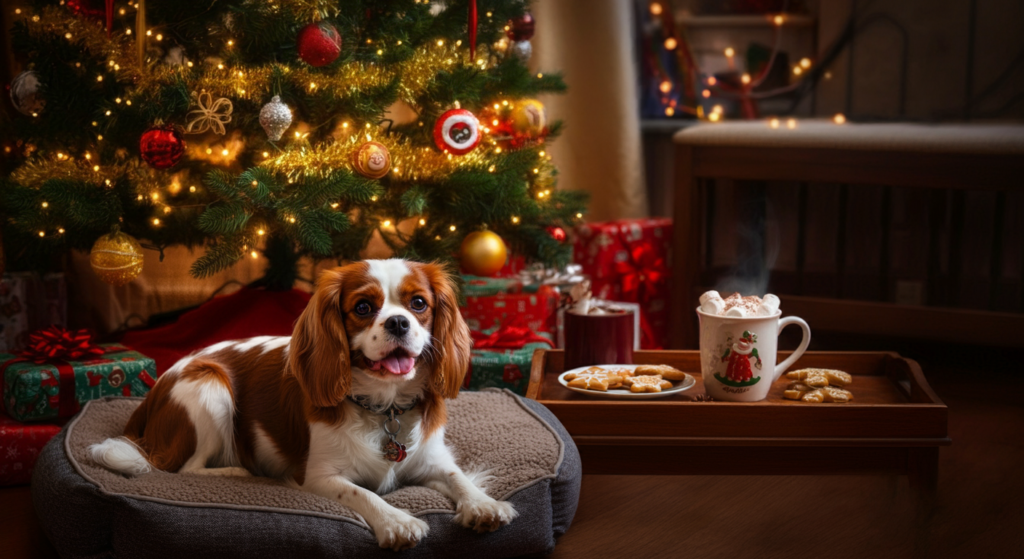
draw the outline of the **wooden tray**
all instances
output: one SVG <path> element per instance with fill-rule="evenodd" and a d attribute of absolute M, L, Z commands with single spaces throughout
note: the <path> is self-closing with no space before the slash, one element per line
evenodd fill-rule
<path fill-rule="evenodd" d="M 749 473 L 749 468 L 732 469 L 729 462 L 748 464 L 756 460 L 762 473 L 877 473 L 922 474 L 925 486 L 934 486 L 939 447 L 950 444 L 947 428 L 947 408 L 929 387 L 918 364 L 891 352 L 806 352 L 792 368 L 816 367 L 841 369 L 855 376 L 849 388 L 856 398 L 849 404 L 810 404 L 781 398 L 788 381 L 784 377 L 775 383 L 765 401 L 742 403 L 698 400 L 704 393 L 697 351 L 635 351 L 635 364 L 668 364 L 694 375 L 698 384 L 684 393 L 654 400 L 631 401 L 594 398 L 568 390 L 559 384 L 556 377 L 564 370 L 562 350 L 538 350 L 534 353 L 527 396 L 542 403 L 556 415 L 579 446 L 586 473 L 639 473 L 656 474 L 687 473 Z M 780 351 L 780 361 L 790 354 Z"/>

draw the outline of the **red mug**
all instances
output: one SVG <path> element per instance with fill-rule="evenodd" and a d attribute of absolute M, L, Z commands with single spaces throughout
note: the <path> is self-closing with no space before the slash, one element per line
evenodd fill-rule
<path fill-rule="evenodd" d="M 606 314 L 592 314 L 582 315 L 567 311 L 564 316 L 565 347 L 564 358 L 564 371 L 580 367 L 604 364 L 632 364 L 635 333 L 635 320 L 632 312 L 627 311 L 613 312 Z"/>

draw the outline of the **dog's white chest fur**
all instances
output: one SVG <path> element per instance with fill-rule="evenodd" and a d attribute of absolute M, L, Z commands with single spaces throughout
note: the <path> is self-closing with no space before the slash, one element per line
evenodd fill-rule
<path fill-rule="evenodd" d="M 340 425 L 332 426 L 319 423 L 311 425 L 309 458 L 308 465 L 321 471 L 307 471 L 307 477 L 345 472 L 346 476 L 355 483 L 379 494 L 384 494 L 397 488 L 407 476 L 403 475 L 410 465 L 418 461 L 421 413 L 415 408 L 398 417 L 402 429 L 397 436 L 398 441 L 406 446 L 407 456 L 402 462 L 398 463 L 387 460 L 384 454 L 384 446 L 389 439 L 383 428 L 384 416 L 367 411 L 350 403 L 346 420 Z"/>

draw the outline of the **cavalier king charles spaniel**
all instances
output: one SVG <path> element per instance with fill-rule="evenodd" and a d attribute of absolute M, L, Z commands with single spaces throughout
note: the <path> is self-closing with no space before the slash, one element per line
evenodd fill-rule
<path fill-rule="evenodd" d="M 161 377 L 127 423 L 123 436 L 90 447 L 92 458 L 105 467 L 129 475 L 140 475 L 154 468 L 168 472 L 228 476 L 258 475 L 279 478 L 293 487 L 334 500 L 362 515 L 382 547 L 398 550 L 414 547 L 428 532 L 428 523 L 386 503 L 380 496 L 404 484 L 419 484 L 438 490 L 456 503 L 455 522 L 482 533 L 500 528 L 518 515 L 511 504 L 488 497 L 458 466 L 445 442 L 446 398 L 456 398 L 469 365 L 471 338 L 459 311 L 454 288 L 441 266 L 394 259 L 363 261 L 323 272 L 308 306 L 298 320 L 291 337 L 261 337 L 215 344 L 181 359 Z"/>

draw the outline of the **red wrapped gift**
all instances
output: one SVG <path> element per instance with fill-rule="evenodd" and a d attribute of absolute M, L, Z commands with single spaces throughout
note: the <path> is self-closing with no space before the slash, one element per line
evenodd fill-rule
<path fill-rule="evenodd" d="M 587 224 L 578 227 L 574 249 L 574 261 L 583 266 L 583 273 L 591 277 L 593 295 L 600 299 L 638 303 L 641 308 L 641 348 L 646 349 L 662 349 L 667 341 L 669 322 L 670 257 L 673 220 L 664 218 L 651 218 Z"/>
<path fill-rule="evenodd" d="M 28 484 L 31 479 L 31 473 L 40 452 L 47 442 L 61 430 L 64 420 L 51 423 L 38 423 L 26 424 L 15 421 L 0 411 L 0 486 L 7 486 Z"/>
<path fill-rule="evenodd" d="M 553 335 L 557 332 L 557 308 L 560 297 L 556 289 L 549 286 L 541 286 L 535 293 L 501 293 L 485 296 L 471 296 L 466 298 L 466 304 L 461 307 L 461 312 L 471 331 L 484 334 L 488 334 L 515 319 L 516 323 L 534 332 L 546 332 Z"/>

